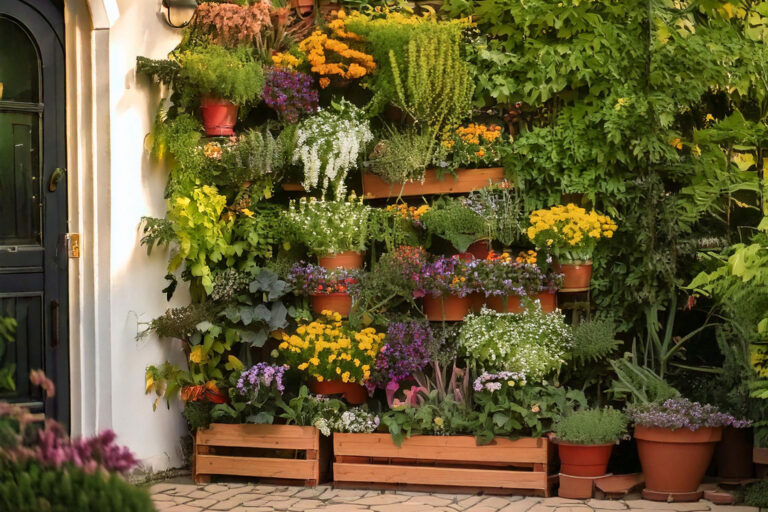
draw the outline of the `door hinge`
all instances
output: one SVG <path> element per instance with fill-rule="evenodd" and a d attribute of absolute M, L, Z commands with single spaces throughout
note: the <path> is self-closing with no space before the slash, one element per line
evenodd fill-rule
<path fill-rule="evenodd" d="M 80 242 L 80 233 L 68 233 L 65 237 L 67 249 L 67 253 L 69 258 L 80 258 L 80 251 L 81 247 Z"/>

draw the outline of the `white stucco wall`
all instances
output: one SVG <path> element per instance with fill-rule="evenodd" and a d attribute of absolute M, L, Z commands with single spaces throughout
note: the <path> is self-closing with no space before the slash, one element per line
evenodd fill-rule
<path fill-rule="evenodd" d="M 170 305 L 163 294 L 168 254 L 161 250 L 153 251 L 151 258 L 139 244 L 139 223 L 142 216 L 164 216 L 166 207 L 163 194 L 168 172 L 149 157 L 144 147 L 145 136 L 149 133 L 160 99 L 157 88 L 151 87 L 146 78 L 135 76 L 136 56 L 163 58 L 180 41 L 181 31 L 167 26 L 162 19 L 161 0 L 117 0 L 119 13 L 109 31 L 110 133 L 111 187 L 110 271 L 110 338 L 96 342 L 109 344 L 111 364 L 111 425 L 118 435 L 119 442 L 130 447 L 142 461 L 147 470 L 156 471 L 181 465 L 180 437 L 186 430 L 177 405 L 168 410 L 163 401 L 156 412 L 151 411 L 154 397 L 144 394 L 144 371 L 147 365 L 161 363 L 167 359 L 183 365 L 183 358 L 173 342 L 150 337 L 136 342 L 137 321 L 147 321 L 161 314 L 169 307 L 183 304 L 189 300 L 181 285 Z"/>

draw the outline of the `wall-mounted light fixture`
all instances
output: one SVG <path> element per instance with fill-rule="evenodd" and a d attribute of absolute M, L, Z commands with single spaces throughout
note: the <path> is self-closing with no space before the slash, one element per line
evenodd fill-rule
<path fill-rule="evenodd" d="M 162 4 L 166 11 L 167 23 L 174 28 L 182 28 L 187 26 L 190 22 L 198 5 L 197 0 L 162 0 Z"/>

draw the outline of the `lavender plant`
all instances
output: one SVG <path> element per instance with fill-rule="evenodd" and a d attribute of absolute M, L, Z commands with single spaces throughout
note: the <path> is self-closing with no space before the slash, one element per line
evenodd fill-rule
<path fill-rule="evenodd" d="M 390 322 L 387 332 L 387 343 L 381 350 L 377 356 L 373 381 L 380 387 L 384 387 L 388 383 L 392 382 L 397 383 L 410 378 L 416 373 L 424 369 L 430 362 L 428 348 L 432 341 L 433 335 L 429 323 L 411 321 L 407 322 Z"/>
<path fill-rule="evenodd" d="M 729 426 L 737 428 L 744 428 L 750 425 L 750 421 L 737 419 L 731 415 L 720 411 L 716 406 L 691 401 L 685 398 L 671 398 L 661 402 L 657 402 L 639 405 L 630 405 L 626 410 L 635 425 L 654 428 L 677 429 L 687 428 L 693 431 L 703 428 L 713 428 Z"/>
<path fill-rule="evenodd" d="M 275 110 L 282 121 L 292 124 L 298 122 L 301 117 L 315 113 L 318 109 L 318 91 L 313 88 L 314 82 L 313 78 L 308 74 L 279 67 L 273 67 L 268 70 L 265 76 L 265 85 L 263 95 L 263 99 L 266 105 Z"/>
<path fill-rule="evenodd" d="M 282 401 L 281 397 L 285 390 L 284 377 L 287 367 L 261 362 L 243 371 L 235 386 L 240 395 L 247 398 L 247 403 L 245 409 L 246 423 L 271 424 Z"/>

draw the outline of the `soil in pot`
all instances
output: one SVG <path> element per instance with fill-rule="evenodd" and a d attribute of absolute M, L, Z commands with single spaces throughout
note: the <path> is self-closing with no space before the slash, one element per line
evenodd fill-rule
<path fill-rule="evenodd" d="M 323 311 L 331 311 L 339 313 L 343 317 L 348 317 L 351 308 L 352 302 L 351 296 L 347 293 L 331 293 L 329 294 L 315 294 L 311 296 L 311 303 L 313 312 L 319 315 Z"/>
<path fill-rule="evenodd" d="M 555 271 L 562 273 L 564 275 L 564 279 L 561 291 L 572 290 L 588 290 L 590 285 L 592 272 L 592 262 L 586 262 L 581 264 L 571 263 L 556 264 L 554 267 Z"/>
<path fill-rule="evenodd" d="M 362 252 L 347 251 L 339 253 L 323 255 L 318 257 L 318 262 L 321 267 L 330 270 L 334 270 L 339 268 L 351 270 L 354 270 L 362 268 L 364 260 L 364 256 Z"/>
<path fill-rule="evenodd" d="M 585 477 L 598 477 L 606 474 L 608 465 L 614 445 L 614 443 L 595 445 L 588 445 L 569 443 L 558 441 L 557 444 L 559 457 L 561 462 L 561 467 L 560 472 L 567 475 Z"/>
<path fill-rule="evenodd" d="M 745 428 L 739 429 L 731 427 L 724 427 L 723 432 L 722 439 L 715 448 L 715 460 L 717 468 L 717 473 L 720 478 L 732 480 L 739 480 L 751 478 L 754 474 L 754 466 L 752 458 L 753 454 L 753 437 L 754 433 L 752 428 Z"/>
<path fill-rule="evenodd" d="M 684 428 L 674 430 L 636 426 L 634 436 L 637 441 L 638 451 L 647 487 L 643 492 L 643 498 L 659 501 L 697 501 L 701 495 L 698 488 L 711 461 L 716 444 L 722 437 L 722 428 L 701 428 L 694 431 Z"/>
<path fill-rule="evenodd" d="M 206 96 L 201 97 L 201 104 L 200 108 L 207 137 L 208 136 L 230 136 L 234 135 L 234 127 L 237 121 L 238 106 L 227 100 Z"/>
<path fill-rule="evenodd" d="M 347 402 L 353 405 L 358 405 L 363 404 L 367 400 L 368 394 L 365 387 L 357 383 L 345 382 L 338 380 L 333 380 L 320 382 L 313 379 L 310 383 L 310 389 L 314 394 L 331 395 L 342 395 Z"/>
<path fill-rule="evenodd" d="M 435 297 L 430 295 L 426 295 L 423 300 L 424 312 L 429 321 L 462 321 L 471 310 L 472 302 L 470 296 L 462 297 L 451 295 L 439 296 Z"/>

